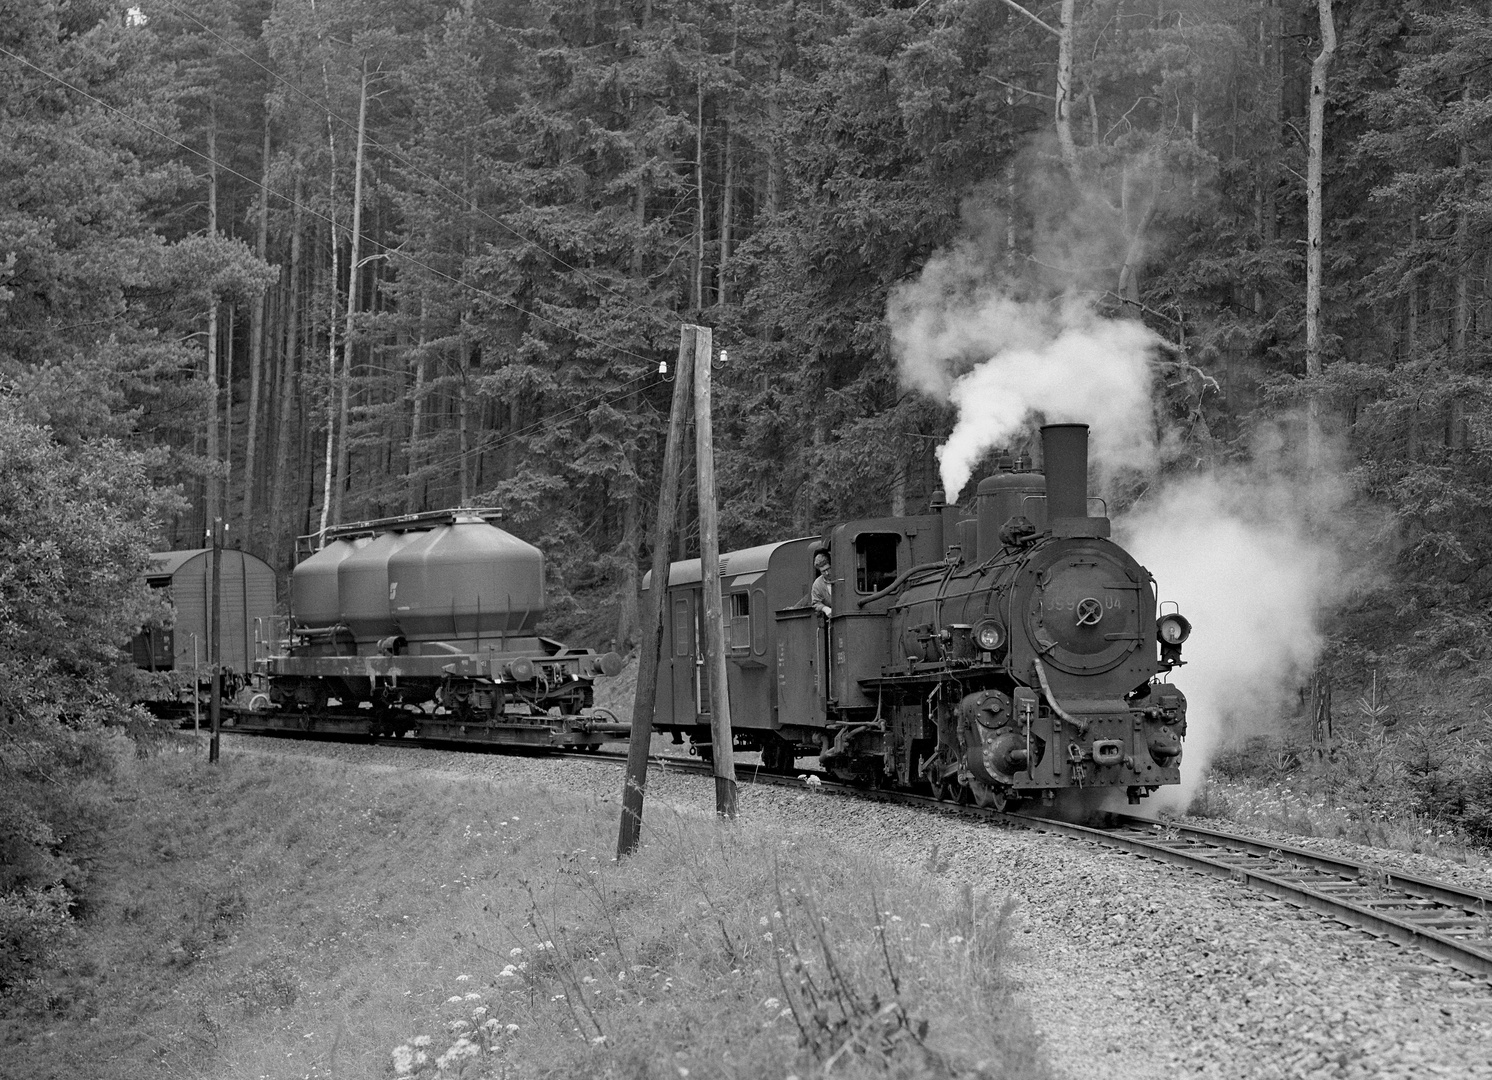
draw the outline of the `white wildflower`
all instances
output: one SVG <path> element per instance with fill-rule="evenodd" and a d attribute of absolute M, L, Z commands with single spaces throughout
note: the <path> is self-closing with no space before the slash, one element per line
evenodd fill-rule
<path fill-rule="evenodd" d="M 947 938 L 948 944 L 953 945 L 962 944 L 965 940 L 963 936 L 959 935 L 954 935 Z"/>
<path fill-rule="evenodd" d="M 473 1010 L 472 1015 L 473 1019 L 480 1020 L 488 1011 L 488 1007 L 484 1005 Z"/>
<path fill-rule="evenodd" d="M 458 1004 L 462 1003 L 463 999 L 460 995 L 456 995 L 446 999 L 446 1004 Z"/>
<path fill-rule="evenodd" d="M 506 965 L 499 973 L 498 977 L 502 978 L 507 977 L 514 977 L 517 973 L 517 969 L 513 964 Z"/>
<path fill-rule="evenodd" d="M 524 951 L 521 947 L 515 947 L 509 951 L 509 956 L 515 958 L 523 955 Z"/>
<path fill-rule="evenodd" d="M 584 976 L 581 981 L 583 985 L 589 985 L 596 982 L 595 976 Z"/>
<path fill-rule="evenodd" d="M 461 974 L 456 977 L 456 981 L 461 982 L 468 981 L 471 977 L 467 974 Z"/>
<path fill-rule="evenodd" d="M 775 1009 L 780 1007 L 781 1003 L 779 999 L 775 997 L 767 997 L 762 1003 L 762 1007 L 768 1009 Z"/>
<path fill-rule="evenodd" d="M 463 1000 L 468 1002 L 473 1001 L 480 1001 L 482 996 L 480 993 L 470 992 L 464 995 Z"/>
<path fill-rule="evenodd" d="M 413 1071 L 414 1063 L 414 1051 L 409 1045 L 400 1045 L 393 1050 L 392 1055 L 394 1069 L 397 1075 L 406 1075 Z"/>
<path fill-rule="evenodd" d="M 510 1033 L 516 1032 L 519 1030 L 519 1026 L 516 1024 L 509 1023 L 511 1024 L 506 1025 L 505 1030 Z"/>
<path fill-rule="evenodd" d="M 426 1035 L 422 1035 L 412 1039 L 412 1045 L 418 1048 L 429 1046 L 432 1041 L 431 1036 Z"/>

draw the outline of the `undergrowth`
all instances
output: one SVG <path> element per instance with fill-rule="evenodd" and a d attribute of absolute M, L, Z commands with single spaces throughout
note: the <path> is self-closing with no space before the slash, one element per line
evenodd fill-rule
<path fill-rule="evenodd" d="M 1301 835 L 1340 838 L 1367 845 L 1434 854 L 1466 861 L 1485 861 L 1492 846 L 1492 722 L 1485 719 L 1453 728 L 1423 719 L 1387 726 L 1372 718 L 1343 718 L 1332 741 L 1318 746 L 1288 729 L 1281 735 L 1253 737 L 1219 751 L 1210 763 L 1208 776 L 1189 808 L 1191 815 L 1244 821 Z"/>
<path fill-rule="evenodd" d="M 1009 913 L 1001 898 L 971 889 L 956 893 L 909 870 L 749 821 L 749 805 L 736 825 L 650 802 L 642 850 L 615 864 L 616 800 L 521 783 L 484 783 L 245 752 L 243 740 L 227 740 L 222 766 L 210 768 L 195 749 L 126 762 L 86 918 L 59 961 L 5 1002 L 0 1047 L 6 1077 L 204 1077 L 756 1077 L 760 1076 L 1041 1077 L 1048 1074 L 1030 1020 L 1003 979 L 1001 964 Z"/>

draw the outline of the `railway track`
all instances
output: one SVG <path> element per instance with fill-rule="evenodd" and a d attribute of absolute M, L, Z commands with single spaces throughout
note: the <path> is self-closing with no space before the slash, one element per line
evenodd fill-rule
<path fill-rule="evenodd" d="M 949 804 L 921 796 L 891 791 L 866 791 L 819 778 L 821 791 L 922 806 L 1091 842 L 1233 881 L 1379 937 L 1416 947 L 1468 974 L 1492 979 L 1492 894 L 1364 863 L 1212 829 L 1122 815 L 1109 815 L 1111 826 L 1097 828 L 1044 817 Z M 802 780 L 759 773 L 742 777 L 748 781 L 801 786 Z M 668 759 L 668 768 L 705 772 L 709 767 L 693 762 Z"/>
<path fill-rule="evenodd" d="M 1052 833 L 1109 847 L 1232 881 L 1374 935 L 1417 948 L 1469 974 L 1492 979 L 1492 894 L 1377 866 L 1213 829 L 1113 814 L 1103 828 L 1043 817 L 940 802 L 928 797 L 885 789 L 863 789 L 835 782 L 812 770 L 804 770 L 824 793 L 937 809 L 942 812 Z M 786 776 L 738 766 L 739 781 L 802 788 L 801 774 Z M 696 759 L 657 755 L 652 761 L 665 769 L 709 775 L 713 767 Z M 562 752 L 565 757 L 624 764 L 625 756 L 617 753 L 577 750 Z M 425 740 L 379 739 L 390 745 L 425 744 Z M 432 739 L 428 745 L 449 749 L 451 744 Z"/>

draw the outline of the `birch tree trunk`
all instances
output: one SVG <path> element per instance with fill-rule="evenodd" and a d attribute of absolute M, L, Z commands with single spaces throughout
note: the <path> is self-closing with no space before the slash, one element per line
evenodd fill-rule
<path fill-rule="evenodd" d="M 1331 0 L 1318 0 L 1322 46 L 1312 65 L 1310 85 L 1307 184 L 1307 274 L 1305 316 L 1306 328 L 1306 376 L 1313 384 L 1322 373 L 1321 295 L 1323 258 L 1322 229 L 1322 179 L 1325 109 L 1328 71 L 1337 45 Z M 1320 402 L 1314 384 L 1308 393 L 1307 459 L 1313 470 L 1320 459 Z"/>
<path fill-rule="evenodd" d="M 1071 127 L 1071 106 L 1073 78 L 1073 24 L 1075 12 L 1075 0 L 1062 0 L 1058 42 L 1058 56 L 1054 122 L 1061 155 L 1070 176 L 1075 179 L 1077 175 L 1077 162 L 1076 149 Z"/>

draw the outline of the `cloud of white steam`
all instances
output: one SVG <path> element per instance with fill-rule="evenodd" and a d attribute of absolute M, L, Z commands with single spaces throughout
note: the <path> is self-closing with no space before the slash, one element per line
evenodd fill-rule
<path fill-rule="evenodd" d="M 1156 577 L 1160 601 L 1174 601 L 1194 627 L 1182 654 L 1187 663 L 1172 675 L 1189 700 L 1181 789 L 1166 789 L 1149 800 L 1156 808 L 1182 811 L 1189 804 L 1214 753 L 1225 744 L 1276 730 L 1279 718 L 1293 711 L 1296 689 L 1306 682 L 1323 648 L 1319 616 L 1346 589 L 1342 520 L 1347 488 L 1331 473 L 1308 487 L 1271 465 L 1268 451 L 1260 451 L 1253 465 L 1216 470 L 1176 481 L 1115 525 L 1115 537 Z"/>
<path fill-rule="evenodd" d="M 937 399 L 950 402 L 959 410 L 953 432 L 939 451 L 942 483 L 950 503 L 956 501 L 981 458 L 990 450 L 1008 445 L 1038 414 L 1043 422 L 1079 422 L 1091 424 L 1091 451 L 1098 481 L 1122 469 L 1149 469 L 1157 463 L 1151 388 L 1151 362 L 1158 336 L 1137 320 L 1103 318 L 1080 302 L 1021 302 L 982 282 L 967 252 L 957 250 L 931 259 L 917 280 L 892 292 L 887 309 L 893 347 L 903 382 Z"/>

